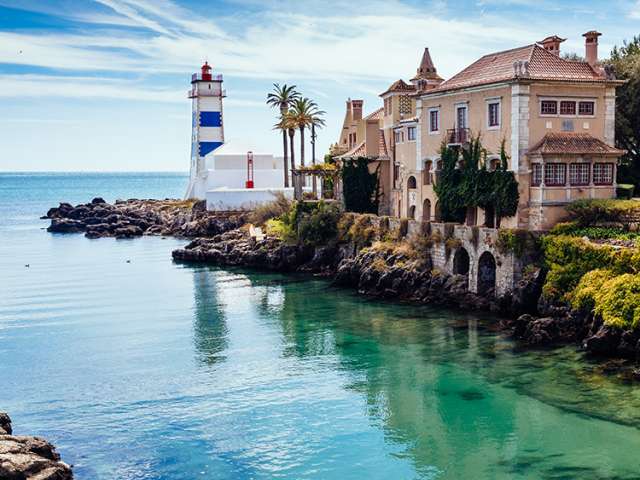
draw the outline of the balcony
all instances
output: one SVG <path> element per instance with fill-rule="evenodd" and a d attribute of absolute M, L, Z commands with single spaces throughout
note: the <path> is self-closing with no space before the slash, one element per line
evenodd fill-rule
<path fill-rule="evenodd" d="M 467 128 L 456 128 L 447 130 L 447 143 L 449 146 L 456 145 L 462 145 L 468 142 L 470 138 L 470 130 Z"/>
<path fill-rule="evenodd" d="M 195 87 L 187 91 L 187 97 L 191 99 L 191 98 L 195 98 L 201 96 L 217 96 L 226 97 L 226 90 L 222 90 L 216 94 L 216 90 L 202 90 L 198 91 Z"/>
<path fill-rule="evenodd" d="M 204 79 L 202 74 L 200 73 L 196 73 L 192 74 L 192 83 L 198 81 L 219 81 L 219 82 L 223 81 L 223 77 L 222 74 L 214 75 L 204 75 Z"/>

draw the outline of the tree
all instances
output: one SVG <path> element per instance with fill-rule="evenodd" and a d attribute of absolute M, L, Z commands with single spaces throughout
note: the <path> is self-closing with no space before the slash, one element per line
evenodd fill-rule
<path fill-rule="evenodd" d="M 302 98 L 298 98 L 292 103 L 291 113 L 300 132 L 300 163 L 303 168 L 305 165 L 305 146 L 304 135 L 305 129 L 311 126 L 312 120 L 312 113 L 318 106 L 311 100 L 306 97 Z"/>
<path fill-rule="evenodd" d="M 285 84 L 281 86 L 277 83 L 273 85 L 273 91 L 267 94 L 267 104 L 272 107 L 279 109 L 281 122 L 293 102 L 301 96 L 296 90 L 296 85 L 291 85 L 289 86 Z M 283 149 L 284 187 L 289 187 L 288 157 L 287 134 L 287 128 L 279 128 L 280 121 L 276 126 L 276 128 L 282 131 Z M 293 151 L 292 153 L 292 166 L 293 164 Z M 292 139 L 290 143 L 294 143 Z"/>
<path fill-rule="evenodd" d="M 372 174 L 368 166 L 375 160 L 365 157 L 359 157 L 355 159 L 345 159 L 340 172 L 341 174 L 343 186 L 343 196 L 346 210 L 352 212 L 377 214 L 379 205 L 380 194 L 379 183 L 380 163 Z"/>
<path fill-rule="evenodd" d="M 632 183 L 640 186 L 640 36 L 636 36 L 629 42 L 625 41 L 621 47 L 614 46 L 609 63 L 616 78 L 628 81 L 617 89 L 616 110 L 616 146 L 623 149 L 627 152 L 620 160 L 620 166 L 618 170 L 618 181 Z"/>

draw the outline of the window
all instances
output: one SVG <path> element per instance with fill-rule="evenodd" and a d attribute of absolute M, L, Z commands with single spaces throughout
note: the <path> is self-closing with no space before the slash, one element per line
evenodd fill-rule
<path fill-rule="evenodd" d="M 542 100 L 540 104 L 540 113 L 543 115 L 556 115 L 557 113 L 557 101 L 546 100 Z"/>
<path fill-rule="evenodd" d="M 433 109 L 429 111 L 429 131 L 433 133 L 437 133 L 439 130 L 439 110 L 437 109 Z"/>
<path fill-rule="evenodd" d="M 576 102 L 574 101 L 561 101 L 560 104 L 560 114 L 563 115 L 575 115 L 576 113 Z"/>
<path fill-rule="evenodd" d="M 590 181 L 590 163 L 571 163 L 569 166 L 569 181 L 570 185 L 588 185 Z"/>
<path fill-rule="evenodd" d="M 594 163 L 593 168 L 593 178 L 594 184 L 601 185 L 611 185 L 613 182 L 613 173 L 614 169 L 612 163 Z"/>
<path fill-rule="evenodd" d="M 408 141 L 411 141 L 416 139 L 416 127 L 408 127 L 407 130 L 407 137 Z"/>
<path fill-rule="evenodd" d="M 394 164 L 393 171 L 393 175 L 394 187 L 398 188 L 397 187 L 397 182 L 399 178 L 399 166 L 398 164 Z"/>
<path fill-rule="evenodd" d="M 566 183 L 566 164 L 562 163 L 546 163 L 545 166 L 545 174 L 544 181 L 546 186 L 564 186 Z"/>
<path fill-rule="evenodd" d="M 423 185 L 430 185 L 431 183 L 431 177 L 432 161 L 429 160 L 425 162 L 423 172 Z"/>
<path fill-rule="evenodd" d="M 589 116 L 593 116 L 595 112 L 595 102 L 591 101 L 580 101 L 578 109 L 579 115 Z"/>
<path fill-rule="evenodd" d="M 492 102 L 488 104 L 488 128 L 495 128 L 500 126 L 500 102 Z"/>
<path fill-rule="evenodd" d="M 394 135 L 395 143 L 400 143 L 402 142 L 402 138 L 400 130 L 393 133 L 395 134 Z"/>
<path fill-rule="evenodd" d="M 532 166 L 532 186 L 540 186 L 542 181 L 542 164 L 538 163 L 533 163 Z"/>

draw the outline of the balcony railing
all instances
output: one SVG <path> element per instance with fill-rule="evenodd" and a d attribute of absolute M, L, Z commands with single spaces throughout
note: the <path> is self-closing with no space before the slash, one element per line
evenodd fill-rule
<path fill-rule="evenodd" d="M 226 90 L 221 90 L 221 94 L 216 92 L 215 90 L 201 90 L 199 91 L 195 88 L 191 88 L 193 89 L 188 90 L 187 94 L 188 98 L 194 98 L 200 96 L 219 96 L 226 97 Z"/>
<path fill-rule="evenodd" d="M 203 75 L 200 73 L 196 73 L 192 74 L 192 82 L 199 81 L 223 81 L 223 77 L 221 74 L 213 75 L 206 75 L 204 76 L 208 78 L 203 78 Z"/>
<path fill-rule="evenodd" d="M 447 130 L 447 141 L 448 145 L 460 145 L 464 144 L 468 142 L 470 137 L 469 128 L 456 128 Z"/>

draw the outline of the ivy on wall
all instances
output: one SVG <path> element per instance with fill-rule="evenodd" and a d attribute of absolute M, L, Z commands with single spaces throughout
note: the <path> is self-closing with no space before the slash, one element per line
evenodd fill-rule
<path fill-rule="evenodd" d="M 500 161 L 494 170 L 488 170 L 486 165 L 487 151 L 483 148 L 479 136 L 470 141 L 468 145 L 461 147 L 451 147 L 443 144 L 441 148 L 442 171 L 434 187 L 435 192 L 438 197 L 442 221 L 460 223 L 464 221 L 467 209 L 479 207 L 488 212 L 494 212 L 496 220 L 496 226 L 499 227 L 501 218 L 515 215 L 519 200 L 518 184 L 512 171 L 508 171 L 508 158 L 503 140 L 500 153 Z"/>
<path fill-rule="evenodd" d="M 379 177 L 380 164 L 378 164 L 374 172 L 370 172 L 369 167 L 370 163 L 375 161 L 367 157 L 359 157 L 354 160 L 344 160 L 341 170 L 343 193 L 345 208 L 348 211 L 359 213 L 370 213 L 377 214 L 380 200 Z"/>

